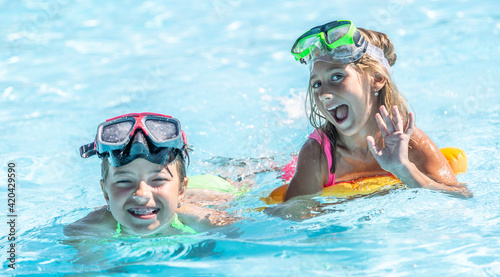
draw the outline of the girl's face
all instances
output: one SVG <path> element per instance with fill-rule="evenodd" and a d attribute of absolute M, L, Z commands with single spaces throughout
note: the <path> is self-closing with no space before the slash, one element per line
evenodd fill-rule
<path fill-rule="evenodd" d="M 139 158 L 126 165 L 119 167 L 110 166 L 108 174 L 105 183 L 101 183 L 104 194 L 114 218 L 128 231 L 137 235 L 151 235 L 160 232 L 170 226 L 178 204 L 183 196 L 187 182 L 187 178 L 180 180 L 179 174 L 176 164 L 172 163 L 167 166 L 172 175 L 167 170 L 165 166 L 152 163 L 144 159 Z"/>
<path fill-rule="evenodd" d="M 358 133 L 366 124 L 371 116 L 377 112 L 377 102 L 376 98 L 372 92 L 373 88 L 373 77 L 367 74 L 361 74 L 349 65 L 318 61 L 313 64 L 311 71 L 310 81 L 309 85 L 317 106 L 322 115 L 335 126 L 339 133 L 345 136 L 351 136 Z"/>

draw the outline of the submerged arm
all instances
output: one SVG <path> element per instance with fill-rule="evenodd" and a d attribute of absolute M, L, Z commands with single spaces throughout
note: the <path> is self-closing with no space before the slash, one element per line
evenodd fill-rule
<path fill-rule="evenodd" d="M 177 212 L 181 221 L 185 224 L 200 232 L 209 230 L 215 227 L 224 226 L 232 224 L 237 220 L 237 218 L 223 211 L 218 210 L 214 209 L 210 209 L 197 206 L 189 203 L 184 203 L 181 207 L 177 209 L 176 213 Z"/>

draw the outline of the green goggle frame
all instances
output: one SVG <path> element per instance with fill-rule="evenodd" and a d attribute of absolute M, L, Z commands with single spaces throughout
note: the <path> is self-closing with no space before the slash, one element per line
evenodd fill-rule
<path fill-rule="evenodd" d="M 371 44 L 360 32 L 350 20 L 337 20 L 313 28 L 302 35 L 296 40 L 291 50 L 291 54 L 302 63 L 309 64 L 318 60 L 342 63 L 347 64 L 357 61 L 362 58 L 365 53 L 382 64 L 386 69 L 389 74 L 392 74 L 392 69 L 385 56 L 383 50 Z"/>
<path fill-rule="evenodd" d="M 354 36 L 358 31 L 352 22 L 348 20 L 337 20 L 339 21 L 334 21 L 312 28 L 297 39 L 292 48 L 291 53 L 297 61 L 311 54 L 311 46 L 316 44 L 318 40 L 330 50 L 332 50 L 340 46 L 347 45 L 351 45 L 355 44 Z M 332 41 L 331 35 L 340 29 L 347 26 L 348 26 L 347 32 L 342 36 Z"/>

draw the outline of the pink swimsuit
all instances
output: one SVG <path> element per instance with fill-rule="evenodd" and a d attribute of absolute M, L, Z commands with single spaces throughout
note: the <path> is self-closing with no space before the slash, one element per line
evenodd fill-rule
<path fill-rule="evenodd" d="M 322 146 L 326 156 L 328 165 L 328 170 L 329 176 L 327 184 L 323 186 L 326 187 L 331 186 L 335 184 L 335 173 L 331 174 L 330 170 L 332 166 L 332 161 L 331 146 L 330 141 L 327 136 L 327 135 L 321 132 L 322 136 L 322 139 L 317 129 L 314 132 L 310 134 L 309 138 L 311 138 L 317 140 Z M 324 140 L 324 142 L 322 145 L 322 140 Z"/>
<path fill-rule="evenodd" d="M 323 146 L 327 160 L 328 164 L 328 168 L 329 176 L 327 184 L 323 186 L 326 187 L 331 186 L 335 184 L 335 174 L 330 173 L 330 169 L 332 165 L 331 145 L 327 135 L 323 133 L 323 139 L 325 142 Z M 295 172 L 298 157 L 296 155 L 290 163 L 289 163 L 282 169 L 282 173 L 281 178 L 287 181 L 291 179 Z M 316 129 L 314 132 L 310 134 L 309 138 L 317 140 L 321 146 L 322 139 L 320 135 Z"/>

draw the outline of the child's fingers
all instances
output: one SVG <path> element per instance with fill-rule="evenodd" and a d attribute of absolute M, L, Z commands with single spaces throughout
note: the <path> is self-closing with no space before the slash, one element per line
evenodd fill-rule
<path fill-rule="evenodd" d="M 408 126 L 405 132 L 408 136 L 411 136 L 414 130 L 415 126 L 415 117 L 413 113 L 414 112 L 410 112 L 408 116 Z"/>
<path fill-rule="evenodd" d="M 369 148 L 375 158 L 377 156 L 379 151 L 378 147 L 377 147 L 374 139 L 373 136 L 367 136 L 367 140 L 369 147 Z"/>
<path fill-rule="evenodd" d="M 387 109 L 382 105 L 380 108 L 380 113 L 385 123 L 386 128 L 388 132 L 389 133 L 393 133 L 395 129 L 394 124 L 388 113 Z"/>
<path fill-rule="evenodd" d="M 394 106 L 393 109 L 393 114 L 395 118 L 395 130 L 396 132 L 403 131 L 403 120 L 397 106 Z"/>
<path fill-rule="evenodd" d="M 382 136 L 382 137 L 386 137 L 389 133 L 386 126 L 386 122 L 382 119 L 382 117 L 378 112 L 375 116 L 376 121 L 381 132 Z"/>

